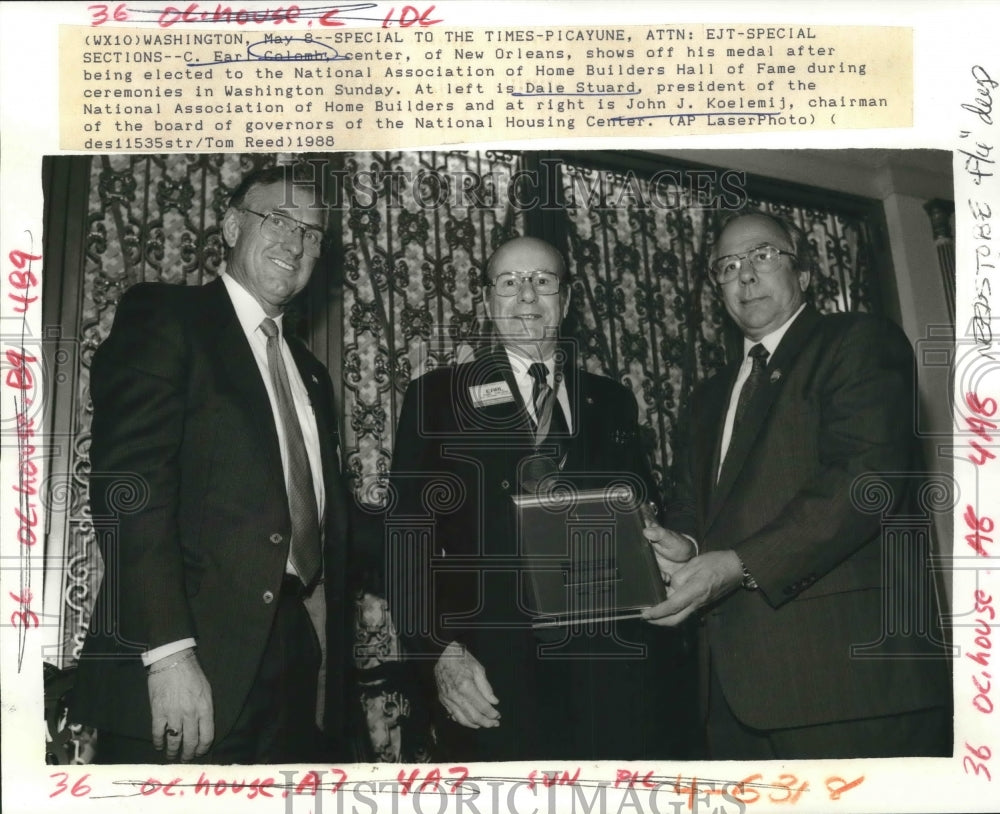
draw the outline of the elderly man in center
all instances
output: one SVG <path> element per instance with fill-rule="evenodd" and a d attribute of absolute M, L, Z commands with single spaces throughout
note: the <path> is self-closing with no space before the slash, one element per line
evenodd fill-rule
<path fill-rule="evenodd" d="M 546 759 L 575 760 L 677 758 L 692 755 L 693 668 L 683 631 L 662 629 L 635 618 L 548 629 L 533 628 L 512 495 L 527 489 L 524 462 L 546 450 L 564 481 L 586 490 L 624 481 L 635 484 L 644 501 L 656 497 L 646 458 L 639 445 L 636 400 L 621 384 L 577 368 L 570 344 L 560 339 L 559 328 L 570 307 L 570 281 L 560 252 L 543 240 L 521 236 L 500 246 L 487 263 L 483 309 L 494 325 L 495 343 L 481 359 L 432 371 L 410 383 L 400 417 L 391 478 L 394 502 L 388 517 L 388 593 L 405 646 L 424 671 L 436 708 L 440 758 L 483 761 Z M 693 553 L 692 543 L 659 527 L 648 532 L 663 550 L 682 560 Z"/>

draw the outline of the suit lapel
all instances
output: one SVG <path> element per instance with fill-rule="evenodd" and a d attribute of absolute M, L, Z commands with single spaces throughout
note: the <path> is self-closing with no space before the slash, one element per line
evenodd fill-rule
<path fill-rule="evenodd" d="M 783 386 L 789 369 L 819 321 L 819 315 L 811 306 L 807 306 L 787 331 L 767 364 L 764 383 L 756 392 L 739 427 L 734 430 L 718 481 L 711 493 L 706 521 L 706 528 L 710 527 L 729 495 L 737 478 L 757 440 L 772 406 Z M 728 405 L 728 398 L 722 408 L 723 422 Z M 716 436 L 721 439 L 721 427 Z"/>
<path fill-rule="evenodd" d="M 198 322 L 207 328 L 209 334 L 207 347 L 216 349 L 220 364 L 221 375 L 228 378 L 228 384 L 238 395 L 238 400 L 247 410 L 261 440 L 259 453 L 264 470 L 283 480 L 279 443 L 270 403 L 260 370 L 221 278 L 203 286 L 205 294 L 205 312 Z"/>
<path fill-rule="evenodd" d="M 593 415 L 594 401 L 586 385 L 586 379 L 574 365 L 568 362 L 563 369 L 563 380 L 562 385 L 566 390 L 567 398 L 572 414 L 569 418 L 572 428 L 568 438 L 562 438 L 562 445 L 567 454 L 564 469 L 568 471 L 582 471 L 586 469 L 590 449 L 595 449 L 601 433 L 607 431 L 606 423 L 607 418 L 602 422 L 599 416 Z"/>
<path fill-rule="evenodd" d="M 334 423 L 334 419 L 327 406 L 327 398 L 321 380 L 313 370 L 309 353 L 301 343 L 292 337 L 287 337 L 286 340 L 307 393 L 316 423 L 324 474 L 340 468 L 337 462 L 338 438 L 339 434 Z"/>
<path fill-rule="evenodd" d="M 720 465 L 721 445 L 728 405 L 733 384 L 738 373 L 740 362 L 731 365 L 707 384 L 698 409 L 695 428 L 696 438 L 696 449 L 701 452 L 696 456 L 695 486 L 709 508 L 705 510 L 711 515 L 712 496 L 716 490 L 716 481 Z"/>
<path fill-rule="evenodd" d="M 346 510 L 342 477 L 342 466 L 339 456 L 339 433 L 333 407 L 323 381 L 315 371 L 315 361 L 306 347 L 292 336 L 286 340 L 308 395 L 316 422 L 324 481 L 324 491 L 326 498 L 326 516 L 328 524 L 337 524 L 332 529 L 328 526 L 327 541 L 343 540 L 346 533 Z"/>
<path fill-rule="evenodd" d="M 497 345 L 482 360 L 475 363 L 470 376 L 458 383 L 463 390 L 455 396 L 468 404 L 469 414 L 475 416 L 481 421 L 484 428 L 494 431 L 501 431 L 525 436 L 526 443 L 530 443 L 534 428 L 528 411 L 521 395 L 506 353 L 502 346 Z M 478 386 L 505 381 L 513 400 L 477 407 L 473 401 L 471 389 Z"/>

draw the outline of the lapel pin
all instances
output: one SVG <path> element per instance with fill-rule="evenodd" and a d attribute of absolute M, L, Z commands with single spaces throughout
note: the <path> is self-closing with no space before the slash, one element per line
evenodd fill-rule
<path fill-rule="evenodd" d="M 594 402 L 593 398 L 589 396 L 585 397 L 585 401 L 588 405 L 592 405 Z"/>
<path fill-rule="evenodd" d="M 774 384 L 780 380 L 782 376 L 782 372 L 779 368 L 778 370 L 773 371 L 770 377 L 770 383 Z"/>
<path fill-rule="evenodd" d="M 625 445 L 634 439 L 635 435 L 632 431 L 619 428 L 614 430 L 612 435 L 613 441 L 616 445 Z"/>

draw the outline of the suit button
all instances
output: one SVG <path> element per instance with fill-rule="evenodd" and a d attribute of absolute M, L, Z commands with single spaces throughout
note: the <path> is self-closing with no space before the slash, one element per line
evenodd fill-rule
<path fill-rule="evenodd" d="M 505 490 L 509 489 L 510 485 L 509 481 L 507 480 L 502 480 L 500 486 Z"/>
<path fill-rule="evenodd" d="M 269 590 L 264 592 L 262 598 L 265 604 L 269 604 L 273 602 L 274 598 L 274 593 Z"/>
<path fill-rule="evenodd" d="M 275 545 L 278 545 L 282 543 L 284 538 L 280 533 L 272 533 L 269 538 L 271 543 Z"/>

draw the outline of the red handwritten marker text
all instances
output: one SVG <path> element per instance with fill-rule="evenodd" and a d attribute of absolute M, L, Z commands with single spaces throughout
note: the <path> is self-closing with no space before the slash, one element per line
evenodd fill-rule
<path fill-rule="evenodd" d="M 974 415 L 965 417 L 966 422 L 970 430 L 987 443 L 992 443 L 992 435 L 989 431 L 996 430 L 997 426 L 995 422 L 987 420 L 995 415 L 997 408 L 996 399 L 990 398 L 981 399 L 976 393 L 966 393 L 966 404 Z M 995 458 L 995 454 L 984 448 L 978 440 L 971 440 L 970 445 L 976 453 L 968 455 L 971 461 L 978 466 L 982 466 L 986 461 Z"/>

